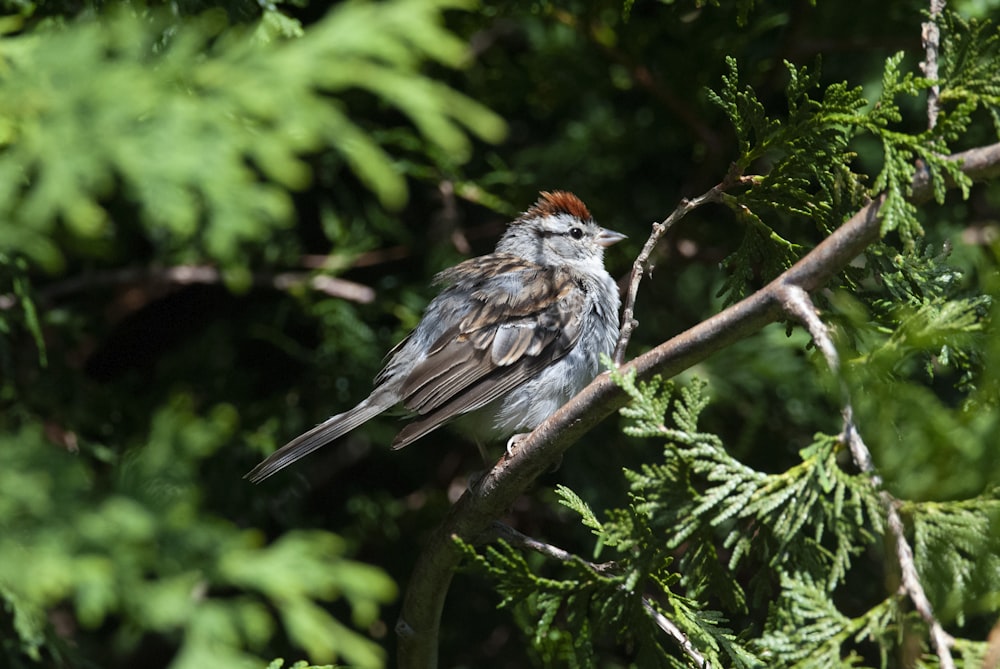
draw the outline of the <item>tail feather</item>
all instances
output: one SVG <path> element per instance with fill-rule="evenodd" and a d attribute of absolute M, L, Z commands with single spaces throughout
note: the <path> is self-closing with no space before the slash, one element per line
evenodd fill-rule
<path fill-rule="evenodd" d="M 386 410 L 387 406 L 366 400 L 349 411 L 335 415 L 289 442 L 260 463 L 243 477 L 253 482 L 258 483 L 291 464 L 347 433 Z"/>

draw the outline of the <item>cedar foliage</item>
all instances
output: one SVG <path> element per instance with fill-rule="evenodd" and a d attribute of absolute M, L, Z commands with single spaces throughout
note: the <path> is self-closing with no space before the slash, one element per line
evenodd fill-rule
<path fill-rule="evenodd" d="M 657 273 L 639 290 L 637 352 L 747 295 L 796 261 L 868 200 L 883 194 L 882 239 L 815 297 L 841 351 L 843 382 L 885 487 L 855 468 L 842 442 L 839 385 L 798 326 L 766 329 L 679 379 L 643 382 L 615 373 L 632 400 L 622 420 L 588 436 L 506 521 L 570 552 L 559 561 L 504 542 L 471 547 L 444 622 L 442 659 L 467 666 L 689 666 L 691 660 L 656 623 L 661 614 L 714 666 L 938 666 L 924 622 L 901 591 L 883 505 L 888 496 L 902 514 L 920 578 L 961 666 L 981 667 L 1000 602 L 1000 485 L 995 435 L 1000 433 L 1000 339 L 996 335 L 998 186 L 974 185 L 944 156 L 1000 137 L 1000 42 L 994 2 L 959 2 L 942 15 L 939 81 L 928 81 L 918 70 L 921 2 L 849 10 L 833 3 L 517 2 L 478 7 L 461 0 L 332 3 L 220 1 L 125 3 L 0 1 L 0 665 L 15 667 L 279 667 L 335 662 L 370 668 L 392 663 L 394 611 L 421 542 L 478 465 L 473 447 L 444 431 L 401 453 L 384 453 L 394 421 L 382 420 L 259 489 L 243 484 L 240 475 L 284 440 L 363 396 L 384 352 L 419 318 L 432 273 L 492 244 L 500 222 L 547 188 L 575 189 L 606 226 L 629 233 L 633 241 L 608 253 L 611 271 L 623 274 L 654 217 L 729 176 L 721 205 L 693 212 L 657 253 Z M 342 277 L 374 288 L 374 303 L 323 293 L 317 280 Z M 912 203 L 908 188 L 918 168 L 929 173 L 935 201 Z M 928 129 L 924 100 L 939 85 L 941 116 Z"/>

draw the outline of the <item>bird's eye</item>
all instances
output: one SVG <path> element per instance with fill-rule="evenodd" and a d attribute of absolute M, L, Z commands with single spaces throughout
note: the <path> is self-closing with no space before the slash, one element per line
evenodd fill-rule
<path fill-rule="evenodd" d="M 582 238 L 584 234 L 582 229 L 578 227 L 575 227 L 570 229 L 570 234 L 573 238 L 578 240 Z"/>

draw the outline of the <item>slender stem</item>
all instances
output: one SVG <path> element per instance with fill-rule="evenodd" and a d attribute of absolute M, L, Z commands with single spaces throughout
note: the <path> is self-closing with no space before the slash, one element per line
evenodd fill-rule
<path fill-rule="evenodd" d="M 922 23 L 921 37 L 925 52 L 925 59 L 920 65 L 925 77 L 935 82 L 939 79 L 938 60 L 940 41 L 940 32 L 938 21 L 945 7 L 945 0 L 930 0 L 929 20 Z M 928 128 L 933 129 L 936 125 L 940 109 L 940 85 L 933 83 L 928 93 L 927 106 Z"/>
<path fill-rule="evenodd" d="M 738 174 L 734 165 L 724 180 L 704 193 L 692 199 L 685 199 L 662 221 L 654 223 L 650 234 L 633 264 L 622 311 L 620 335 L 613 356 L 614 362 L 618 365 L 622 364 L 629 341 L 638 323 L 634 316 L 634 310 L 640 282 L 645 274 L 651 274 L 653 268 L 650 262 L 650 258 L 658 242 L 672 227 L 692 211 L 706 204 L 719 201 L 724 193 L 734 185 L 745 183 L 751 177 L 743 177 Z"/>
<path fill-rule="evenodd" d="M 52 301 L 76 294 L 99 286 L 118 286 L 128 284 L 168 285 L 179 286 L 201 284 L 213 285 L 222 283 L 225 279 L 224 272 L 217 267 L 206 265 L 180 265 L 168 267 L 132 267 L 112 270 L 88 272 L 37 288 L 35 293 L 41 300 Z M 303 272 L 262 273 L 251 276 L 255 285 L 266 286 L 279 290 L 289 290 L 303 285 L 333 297 L 366 304 L 375 300 L 375 291 L 371 287 L 337 277 Z M 13 308 L 17 303 L 15 296 L 0 294 L 0 310 Z"/>
<path fill-rule="evenodd" d="M 552 559 L 562 562 L 579 562 L 586 565 L 598 573 L 605 574 L 614 572 L 619 566 L 614 562 L 596 563 L 583 560 L 574 554 L 556 546 L 538 540 L 524 534 L 504 523 L 495 520 L 491 527 L 492 531 L 496 538 L 500 538 L 515 546 L 533 551 Z"/>
<path fill-rule="evenodd" d="M 950 651 L 955 641 L 944 629 L 933 613 L 933 609 L 919 578 L 911 546 L 906 538 L 904 525 L 898 510 L 898 501 L 889 493 L 881 488 L 883 482 L 875 469 L 870 451 L 862 439 L 856 424 L 847 383 L 841 372 L 839 357 L 828 327 L 821 319 L 809 294 L 798 285 L 785 285 L 780 290 L 780 299 L 787 313 L 804 324 L 827 362 L 828 366 L 840 384 L 842 394 L 844 425 L 841 438 L 848 446 L 855 462 L 862 472 L 868 475 L 870 483 L 878 492 L 881 503 L 887 517 L 887 526 L 895 547 L 896 558 L 900 568 L 903 589 L 929 628 L 931 641 L 938 656 L 941 669 L 955 669 L 955 664 Z"/>

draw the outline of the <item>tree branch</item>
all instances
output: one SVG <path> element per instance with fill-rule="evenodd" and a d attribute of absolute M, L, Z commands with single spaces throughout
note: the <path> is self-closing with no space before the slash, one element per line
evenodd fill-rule
<path fill-rule="evenodd" d="M 928 626 L 932 644 L 938 656 L 941 669 L 955 669 L 955 664 L 950 651 L 955 641 L 943 628 L 934 615 L 932 606 L 921 584 L 915 563 L 912 549 L 905 535 L 905 528 L 898 510 L 898 502 L 890 493 L 882 489 L 882 480 L 875 470 L 871 453 L 861 437 L 853 416 L 853 408 L 846 381 L 841 373 L 839 356 L 828 328 L 819 316 L 809 294 L 799 286 L 787 285 L 782 287 L 779 293 L 786 312 L 803 323 L 827 361 L 828 367 L 840 384 L 843 403 L 842 413 L 845 422 L 840 440 L 847 445 L 857 466 L 867 475 L 870 483 L 876 490 L 886 515 L 889 534 L 893 541 L 901 574 L 902 588 Z"/>
<path fill-rule="evenodd" d="M 562 562 L 581 562 L 597 573 L 604 574 L 615 572 L 618 565 L 614 562 L 596 563 L 584 560 L 575 555 L 556 546 L 540 541 L 522 533 L 506 524 L 496 521 L 491 524 L 492 534 L 497 538 L 502 539 L 515 546 L 536 552 L 546 557 Z"/>
<path fill-rule="evenodd" d="M 483 537 L 495 520 L 578 439 L 592 427 L 627 403 L 627 395 L 603 373 L 519 443 L 513 455 L 502 459 L 453 505 L 445 518 L 430 537 L 415 566 L 406 591 L 397 632 L 399 636 L 399 666 L 405 669 L 437 667 L 439 626 L 447 589 L 462 556 L 451 538 L 456 535 L 472 543 Z M 784 313 L 779 296 L 784 286 L 794 285 L 808 292 L 818 289 L 880 236 L 879 210 L 884 198 L 879 197 L 853 216 L 803 258 L 762 289 L 626 364 L 624 370 L 634 369 L 641 380 L 659 374 L 669 378 L 781 318 Z M 1000 144 L 993 144 L 951 156 L 973 180 L 985 180 L 1000 176 Z M 911 200 L 920 203 L 932 198 L 928 172 L 920 171 L 911 187 Z"/>
<path fill-rule="evenodd" d="M 135 283 L 178 286 L 200 284 L 216 285 L 224 281 L 223 272 L 216 267 L 207 265 L 180 265 L 169 267 L 136 267 L 83 273 L 36 289 L 36 294 L 42 300 L 53 301 L 97 287 L 107 286 L 111 287 Z M 254 273 L 252 279 L 255 285 L 270 287 L 279 290 L 286 291 L 301 285 L 336 298 L 366 304 L 374 300 L 375 292 L 371 287 L 337 277 L 303 272 L 291 272 L 271 273 Z M 18 302 L 14 295 L 0 295 L 0 310 L 13 308 Z"/>
<path fill-rule="evenodd" d="M 938 58 L 940 43 L 940 30 L 937 22 L 946 4 L 945 0 L 930 0 L 929 19 L 922 23 L 921 37 L 925 52 L 925 60 L 919 64 L 925 77 L 936 82 L 939 76 L 938 69 Z M 933 129 L 936 125 L 940 107 L 940 85 L 934 82 L 928 92 L 927 105 L 928 128 Z"/>
<path fill-rule="evenodd" d="M 649 260 L 657 243 L 672 227 L 693 210 L 709 203 L 718 201 L 723 193 L 737 183 L 744 183 L 746 179 L 731 171 L 723 181 L 704 193 L 692 199 L 685 199 L 661 222 L 654 223 L 649 237 L 635 260 L 631 271 L 621 317 L 621 332 L 612 358 L 617 366 L 622 364 L 629 341 L 638 323 L 634 316 L 634 310 L 639 284 L 646 273 L 652 271 Z"/>

